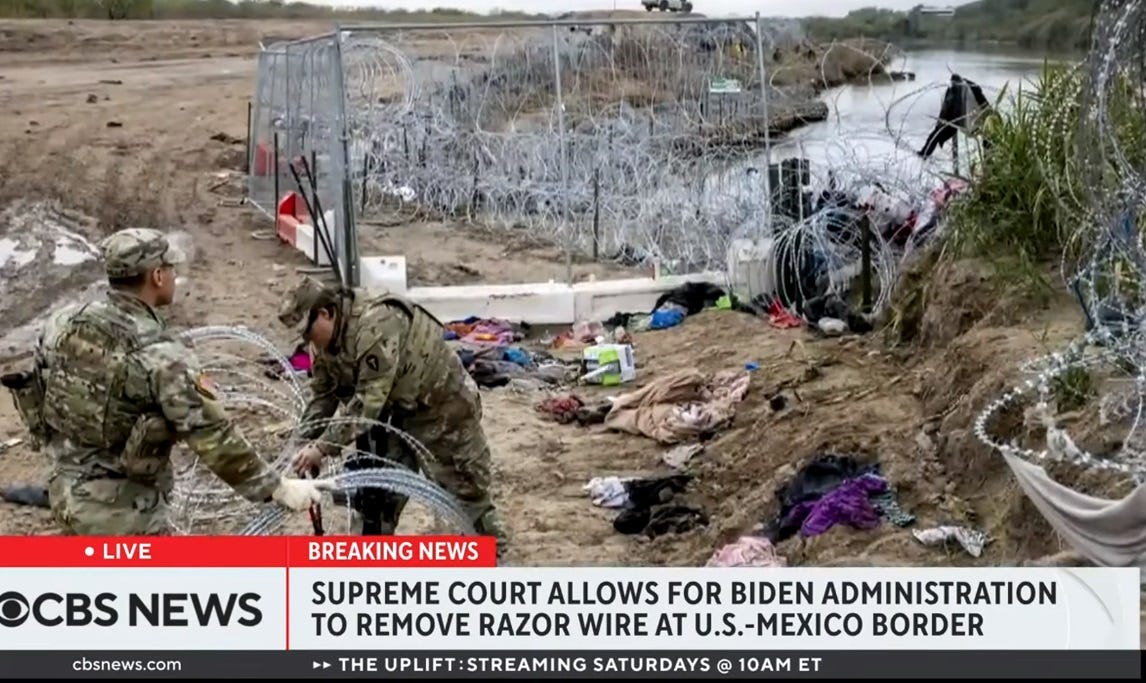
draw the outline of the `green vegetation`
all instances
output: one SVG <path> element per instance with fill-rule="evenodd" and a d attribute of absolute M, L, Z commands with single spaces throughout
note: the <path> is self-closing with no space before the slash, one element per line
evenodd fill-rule
<path fill-rule="evenodd" d="M 1118 174 L 1102 172 L 1096 164 L 1091 138 L 1082 137 L 1092 124 L 1083 125 L 1084 75 L 1079 68 L 1047 65 L 1036 82 L 1020 87 L 1011 101 L 1004 103 L 1006 92 L 1001 93 L 997 113 L 988 124 L 985 136 L 990 143 L 973 170 L 973 187 L 968 196 L 953 204 L 947 254 L 954 257 L 985 257 L 996 263 L 1007 277 L 1048 294 L 1047 267 L 1065 257 L 1069 263 L 1077 259 L 1088 245 L 1080 242 L 1079 230 L 1090 222 L 1086 207 L 1099 189 L 1092 184 L 1117 182 Z M 1105 108 L 1115 139 L 1105 144 L 1117 144 L 1135 168 L 1146 161 L 1146 117 L 1135 102 L 1135 88 L 1127 87 L 1110 90 Z"/>
<path fill-rule="evenodd" d="M 915 43 L 979 44 L 994 43 L 1050 51 L 1063 52 L 1086 48 L 1089 44 L 1089 31 L 1095 0 L 980 0 L 956 8 L 953 17 L 921 15 L 874 8 L 856 10 L 841 18 L 814 17 L 807 20 L 807 28 L 811 37 L 818 40 L 851 38 L 859 36 L 877 38 L 903 45 Z M 943 7 L 945 3 L 941 1 L 922 4 Z"/>
<path fill-rule="evenodd" d="M 446 21 L 474 18 L 477 14 L 460 9 L 440 8 L 424 12 L 370 8 L 358 9 L 338 9 L 299 2 L 284 2 L 280 0 L 242 0 L 238 2 L 227 0 L 0 0 L 0 18 L 71 18 L 120 20 L 143 19 L 167 20 L 188 19 L 328 19 L 398 21 Z M 500 13 L 501 18 L 527 18 L 532 15 L 516 13 Z"/>

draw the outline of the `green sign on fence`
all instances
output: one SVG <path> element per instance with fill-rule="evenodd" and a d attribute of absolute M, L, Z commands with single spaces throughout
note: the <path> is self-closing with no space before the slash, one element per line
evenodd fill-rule
<path fill-rule="evenodd" d="M 741 82 L 737 79 L 717 78 L 713 78 L 710 82 L 709 92 L 715 94 L 736 93 L 740 93 L 742 90 Z"/>

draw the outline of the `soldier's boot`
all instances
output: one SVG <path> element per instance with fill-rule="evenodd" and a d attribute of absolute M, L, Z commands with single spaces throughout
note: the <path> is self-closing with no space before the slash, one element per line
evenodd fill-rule
<path fill-rule="evenodd" d="M 382 489 L 361 489 L 355 497 L 355 508 L 360 514 L 362 518 L 362 529 L 361 534 L 365 536 L 384 535 L 394 535 L 402 512 L 408 500 L 405 496 Z"/>
<path fill-rule="evenodd" d="M 504 557 L 507 547 L 508 537 L 497 510 L 489 505 L 474 521 L 475 532 L 479 535 L 496 537 L 497 546 L 497 559 L 499 564 Z"/>

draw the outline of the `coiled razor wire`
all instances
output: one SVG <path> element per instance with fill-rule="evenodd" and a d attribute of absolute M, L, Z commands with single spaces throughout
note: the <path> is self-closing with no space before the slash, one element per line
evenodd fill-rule
<path fill-rule="evenodd" d="M 810 191 L 829 187 L 854 200 L 850 209 L 814 209 L 799 217 L 769 217 L 764 181 L 763 130 L 781 119 L 828 116 L 832 108 L 814 97 L 809 85 L 775 86 L 788 67 L 774 58 L 814 50 L 821 78 L 835 80 L 844 66 L 874 70 L 876 60 L 893 63 L 890 46 L 833 43 L 826 48 L 812 46 L 792 22 L 763 23 L 769 115 L 764 120 L 753 27 L 715 21 L 711 24 L 616 27 L 587 23 L 584 30 L 564 31 L 554 40 L 550 33 L 389 33 L 349 32 L 343 47 L 351 162 L 365 232 L 371 220 L 396 225 L 427 209 L 451 216 L 463 214 L 584 255 L 592 250 L 631 266 L 658 262 L 669 273 L 722 270 L 737 282 L 739 263 L 729 262 L 729 248 L 738 241 L 774 237 L 770 268 L 798 262 L 812 253 L 827 274 L 830 292 L 841 293 L 851 285 L 862 258 L 860 219 L 874 218 L 871 254 L 877 288 L 874 314 L 884 310 L 903 262 L 919 244 L 893 245 L 879 231 L 929 203 L 930 193 L 949 178 L 950 156 L 941 151 L 925 163 L 915 153 L 929 130 L 907 129 L 906 121 L 924 107 L 931 125 L 948 83 L 929 84 L 884 105 L 887 112 L 883 129 L 841 132 L 840 138 L 814 146 L 824 166 L 812 169 Z M 739 78 L 741 91 L 722 95 L 708 92 L 711 80 Z M 790 144 L 779 143 L 777 157 L 806 154 L 797 130 Z M 734 40 L 746 50 L 742 59 L 729 57 Z M 888 83 L 886 74 L 868 73 L 871 85 Z M 808 298 L 812 293 L 782 291 L 786 298 Z M 556 71 L 561 73 L 559 113 Z"/>
<path fill-rule="evenodd" d="M 511 30 L 465 27 L 409 31 L 346 28 L 333 38 L 290 45 L 290 59 L 261 59 L 259 83 L 276 83 L 289 76 L 292 86 L 262 94 L 283 137 L 312 139 L 319 166 L 341 174 L 341 165 L 322 160 L 330 150 L 312 133 L 345 125 L 349 182 L 362 245 L 369 249 L 374 224 L 419 229 L 415 218 L 461 218 L 545 244 L 631 266 L 659 264 L 664 272 L 724 271 L 740 285 L 744 268 L 728 255 L 734 245 L 776 238 L 767 269 L 813 256 L 826 271 L 831 292 L 844 292 L 859 268 L 862 218 L 874 218 L 876 233 L 913 210 L 928 210 L 931 192 L 951 177 L 952 157 L 943 149 L 924 162 L 915 153 L 935 120 L 947 82 L 925 84 L 889 102 L 879 86 L 870 92 L 886 109 L 884 125 L 867 131 L 851 128 L 834 103 L 841 90 L 817 96 L 811 81 L 870 80 L 872 87 L 889 83 L 876 64 L 895 68 L 896 50 L 875 41 L 850 41 L 821 46 L 809 42 L 797 21 L 770 19 L 754 24 L 715 19 L 705 23 L 612 24 L 590 19 L 582 25 Z M 854 200 L 847 210 L 815 208 L 796 217 L 773 217 L 765 182 L 769 163 L 807 152 L 821 167 L 812 167 L 811 192 L 830 187 Z M 877 286 L 874 314 L 883 312 L 902 266 L 921 244 L 913 237 L 905 246 L 877 238 L 871 246 Z M 291 66 L 329 59 L 331 41 L 338 41 L 345 117 L 292 103 L 326 101 L 331 77 Z M 825 117 L 840 130 L 827 142 L 803 141 L 799 127 L 787 139 L 764 131 Z M 729 92 L 711 92 L 717 81 Z M 765 154 L 766 136 L 776 148 Z M 784 291 L 785 298 L 811 293 Z M 757 29 L 764 53 L 758 56 Z M 997 94 L 981 83 L 991 100 Z"/>
<path fill-rule="evenodd" d="M 216 381 L 221 400 L 233 417 L 249 411 L 266 420 L 258 424 L 241 424 L 242 430 L 271 468 L 280 473 L 288 472 L 293 454 L 308 442 L 300 435 L 331 425 L 358 424 L 370 428 L 381 428 L 401 439 L 415 453 L 423 471 L 432 471 L 438 461 L 420 442 L 392 425 L 373 420 L 337 417 L 312 423 L 301 422 L 308 392 L 286 357 L 267 339 L 246 327 L 212 326 L 190 329 L 182 336 L 193 345 L 203 367 Z M 176 533 L 191 534 L 230 528 L 243 535 L 268 535 L 284 529 L 293 513 L 277 505 L 257 505 L 245 500 L 206 468 L 194 454 L 182 452 L 183 465 L 177 468 L 171 506 L 171 520 Z M 345 456 L 373 461 L 373 468 L 342 472 L 342 458 L 327 458 L 316 482 L 326 492 L 349 494 L 360 488 L 379 488 L 400 494 L 425 505 L 437 518 L 461 533 L 474 533 L 470 516 L 456 498 L 432 481 L 379 454 L 350 450 Z M 277 445 L 263 447 L 266 437 L 276 437 Z M 347 507 L 346 526 L 350 526 L 350 511 Z"/>
<path fill-rule="evenodd" d="M 1042 145 L 1040 159 L 1067 159 L 1065 172 L 1044 169 L 1044 175 L 1054 188 L 1063 222 L 1077 226 L 1068 243 L 1080 249 L 1080 259 L 1064 259 L 1064 275 L 1088 318 L 1088 332 L 1063 349 L 1024 366 L 1030 377 L 985 408 L 974 425 L 977 438 L 1001 452 L 1035 461 L 1066 460 L 1084 468 L 1114 471 L 1140 482 L 1146 479 L 1146 443 L 1142 429 L 1146 392 L 1146 256 L 1141 228 L 1146 200 L 1146 99 L 1142 87 L 1146 73 L 1146 15 L 1143 0 L 1104 0 L 1094 16 L 1091 53 L 1078 70 L 1069 73 L 1056 85 L 1060 91 L 1043 95 L 1055 98 L 1064 113 Z M 1097 417 L 1098 426 L 1119 429 L 1122 444 L 1117 452 L 1100 457 L 1078 448 L 1065 430 L 1057 426 L 1051 411 L 1056 385 L 1074 371 L 1103 379 Z M 989 427 L 997 414 L 1021 401 L 1033 403 L 1032 411 L 1047 428 L 1047 447 L 1031 449 L 992 434 Z"/>

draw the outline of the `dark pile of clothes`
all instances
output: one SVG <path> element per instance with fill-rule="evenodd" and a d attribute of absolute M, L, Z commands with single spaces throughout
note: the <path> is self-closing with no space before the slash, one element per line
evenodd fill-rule
<path fill-rule="evenodd" d="M 534 380 L 540 385 L 556 385 L 566 380 L 568 373 L 568 366 L 544 351 L 527 351 L 519 347 L 492 344 L 482 345 L 473 344 L 456 349 L 464 366 L 480 387 L 493 388 L 507 386 L 513 379 L 525 379 Z"/>
<path fill-rule="evenodd" d="M 634 330 L 651 330 L 666 329 L 680 324 L 689 316 L 694 315 L 717 304 L 719 300 L 726 296 L 725 290 L 708 282 L 689 282 L 659 296 L 650 313 L 617 313 L 604 322 L 604 328 L 611 329 L 619 326 Z"/>
<path fill-rule="evenodd" d="M 863 463 L 850 455 L 824 454 L 812 459 L 788 482 L 778 488 L 775 494 L 779 505 L 779 512 L 767 527 L 765 535 L 775 544 L 799 534 L 803 537 L 816 536 L 839 524 L 858 529 L 874 529 L 884 518 L 898 526 L 905 527 L 915 523 L 915 517 L 903 511 L 899 506 L 894 489 L 879 473 L 879 465 L 875 463 Z"/>
<path fill-rule="evenodd" d="M 676 475 L 657 479 L 635 479 L 624 482 L 630 503 L 613 522 L 614 529 L 623 534 L 643 534 L 650 539 L 669 533 L 683 533 L 708 524 L 709 520 L 701 510 L 672 502 L 676 494 L 684 492 L 691 479 L 691 475 Z"/>
<path fill-rule="evenodd" d="M 603 477 L 592 479 L 586 487 L 596 506 L 622 509 L 613 523 L 614 529 L 620 533 L 630 535 L 642 534 L 651 539 L 669 533 L 683 533 L 708 524 L 709 520 L 703 511 L 675 502 L 675 496 L 685 492 L 691 479 L 691 475 L 674 475 L 666 477 L 644 479 L 636 478 Z"/>

